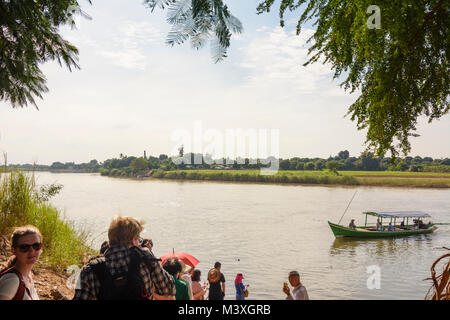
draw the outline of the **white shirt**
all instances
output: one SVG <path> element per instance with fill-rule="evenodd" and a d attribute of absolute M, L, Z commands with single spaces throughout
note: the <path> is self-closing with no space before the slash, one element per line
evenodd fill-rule
<path fill-rule="evenodd" d="M 0 278 L 0 296 L 4 296 L 10 298 L 8 299 L 13 299 L 16 294 L 19 287 L 20 282 L 19 278 L 16 274 L 12 273 L 8 273 Z M 25 277 L 23 279 L 26 287 L 27 287 L 31 295 L 30 297 L 25 289 L 23 300 L 40 300 L 34 287 L 34 283 L 29 283 Z"/>
<path fill-rule="evenodd" d="M 309 300 L 309 297 L 307 293 L 306 289 L 303 285 L 299 285 L 293 289 L 291 294 L 285 298 L 287 299 L 285 300 Z"/>

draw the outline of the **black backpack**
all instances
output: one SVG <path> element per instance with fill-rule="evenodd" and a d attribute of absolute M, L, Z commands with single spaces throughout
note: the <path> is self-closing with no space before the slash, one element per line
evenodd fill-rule
<path fill-rule="evenodd" d="M 97 300 L 146 300 L 150 299 L 150 295 L 145 288 L 145 284 L 140 273 L 140 264 L 143 260 L 142 256 L 133 247 L 130 251 L 130 262 L 128 266 L 128 272 L 119 274 L 112 276 L 107 267 L 105 259 L 98 260 L 99 262 L 91 265 L 96 275 L 100 282 L 100 288 Z"/>

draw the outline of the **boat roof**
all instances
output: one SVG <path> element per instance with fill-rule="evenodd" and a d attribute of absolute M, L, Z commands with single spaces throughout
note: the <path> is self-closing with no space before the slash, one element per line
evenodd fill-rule
<path fill-rule="evenodd" d="M 418 218 L 427 217 L 431 217 L 430 215 L 424 212 L 418 211 L 401 211 L 397 212 L 364 212 L 363 214 L 371 215 L 380 217 L 385 218 L 401 218 L 414 217 Z"/>

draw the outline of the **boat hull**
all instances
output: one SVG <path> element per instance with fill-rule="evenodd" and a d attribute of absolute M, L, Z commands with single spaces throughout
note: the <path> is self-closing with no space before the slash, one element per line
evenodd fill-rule
<path fill-rule="evenodd" d="M 432 233 L 438 227 L 432 226 L 426 229 L 409 230 L 395 231 L 369 231 L 362 228 L 357 228 L 355 229 L 347 227 L 332 223 L 329 220 L 328 223 L 335 237 L 346 237 L 369 238 L 394 237 L 411 236 L 409 235 L 425 234 Z"/>

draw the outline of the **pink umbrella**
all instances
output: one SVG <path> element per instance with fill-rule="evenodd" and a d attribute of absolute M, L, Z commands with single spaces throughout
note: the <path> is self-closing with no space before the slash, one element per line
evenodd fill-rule
<path fill-rule="evenodd" d="M 164 255 L 160 257 L 161 261 L 161 265 L 163 265 L 166 260 L 170 258 L 178 258 L 186 264 L 194 268 L 199 262 L 196 258 L 191 255 L 187 253 L 181 252 L 173 252 Z"/>

